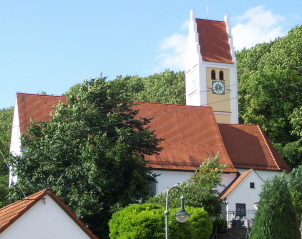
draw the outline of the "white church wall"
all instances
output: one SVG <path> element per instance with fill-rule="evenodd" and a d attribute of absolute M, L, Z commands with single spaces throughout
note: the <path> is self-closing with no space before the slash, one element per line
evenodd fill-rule
<path fill-rule="evenodd" d="M 156 194 L 163 193 L 166 189 L 174 186 L 189 179 L 190 177 L 194 175 L 194 172 L 186 171 L 178 171 L 158 170 L 153 170 L 153 173 L 158 174 L 160 175 L 155 179 L 157 179 L 156 190 Z M 235 173 L 231 174 L 223 174 L 222 177 L 222 185 L 228 186 L 231 182 L 235 179 L 236 175 Z M 218 190 L 220 192 L 224 191 L 224 187 L 219 187 Z"/>
<path fill-rule="evenodd" d="M 11 139 L 10 148 L 10 152 L 14 155 L 20 156 L 21 154 L 21 138 L 20 127 L 19 116 L 17 99 L 16 98 L 14 109 L 13 119 L 12 126 Z M 17 182 L 17 175 L 15 175 L 12 173 L 12 169 L 10 167 L 9 174 L 9 186 Z"/>

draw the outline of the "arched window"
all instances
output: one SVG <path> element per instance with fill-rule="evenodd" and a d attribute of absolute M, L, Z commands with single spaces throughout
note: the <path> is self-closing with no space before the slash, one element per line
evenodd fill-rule
<path fill-rule="evenodd" d="M 212 70 L 211 73 L 211 79 L 214 80 L 216 79 L 216 75 L 215 70 Z"/>
<path fill-rule="evenodd" d="M 224 80 L 224 75 L 223 71 L 220 71 L 219 74 L 219 80 Z"/>

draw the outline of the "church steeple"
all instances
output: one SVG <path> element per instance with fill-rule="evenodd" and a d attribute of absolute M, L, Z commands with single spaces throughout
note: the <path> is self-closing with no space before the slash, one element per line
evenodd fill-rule
<path fill-rule="evenodd" d="M 189 34 L 188 41 L 186 65 L 186 105 L 209 106 L 213 108 L 217 121 L 221 123 L 229 123 L 238 124 L 238 109 L 237 86 L 237 73 L 235 53 L 231 33 L 231 27 L 229 21 L 229 15 L 225 15 L 225 21 L 216 21 L 196 18 L 194 10 L 191 10 L 190 15 Z"/>

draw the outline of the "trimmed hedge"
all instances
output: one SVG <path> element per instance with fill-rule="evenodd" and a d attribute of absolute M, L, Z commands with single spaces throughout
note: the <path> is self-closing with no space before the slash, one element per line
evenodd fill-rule
<path fill-rule="evenodd" d="M 147 204 L 133 204 L 113 214 L 112 218 L 109 223 L 110 233 L 110 239 L 160 239 L 165 238 L 165 216 L 164 214 L 165 208 L 159 205 L 146 203 Z M 212 231 L 212 225 L 208 213 L 202 208 L 186 207 L 186 211 L 192 215 L 186 223 L 178 223 L 173 215 L 179 210 L 178 208 L 170 209 L 169 222 L 169 237 L 175 239 L 182 239 L 186 238 L 195 239 L 208 239 Z"/>

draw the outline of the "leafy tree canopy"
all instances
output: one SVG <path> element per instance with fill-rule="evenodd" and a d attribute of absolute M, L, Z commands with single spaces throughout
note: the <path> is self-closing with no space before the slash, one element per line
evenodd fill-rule
<path fill-rule="evenodd" d="M 299 122 L 301 122 L 301 115 L 299 112 L 302 99 L 302 95 L 300 89 L 302 85 L 302 26 L 297 26 L 290 31 L 286 37 L 279 38 L 274 41 L 257 45 L 249 50 L 245 49 L 237 53 L 238 64 L 239 96 L 239 112 L 241 122 L 247 124 L 259 124 L 288 163 L 293 167 L 301 163 L 302 159 L 302 148 L 301 135 L 299 135 Z"/>
<path fill-rule="evenodd" d="M 296 209 L 293 204 L 291 194 L 291 190 L 286 178 L 283 174 L 282 176 L 276 176 L 272 179 L 267 180 L 263 186 L 260 195 L 260 200 L 258 204 L 259 209 L 256 211 L 255 220 L 252 229 L 250 233 L 249 238 L 253 239 L 264 238 L 274 238 L 295 239 L 301 238 L 301 235 L 299 229 L 300 220 L 297 219 Z M 301 195 L 297 195 L 296 200 L 299 196 L 301 199 Z M 299 187 L 301 188 L 301 183 L 299 183 Z"/>
<path fill-rule="evenodd" d="M 161 103 L 180 104 L 185 104 L 185 77 L 184 72 L 180 72 L 176 73 L 173 71 L 167 70 L 161 73 L 156 73 L 147 77 L 139 78 L 141 77 L 135 76 L 119 77 L 113 81 L 118 81 L 123 90 L 123 94 L 128 96 L 132 101 L 155 102 Z"/>
<path fill-rule="evenodd" d="M 103 78 L 90 80 L 75 86 L 66 94 L 68 105 L 61 103 L 55 106 L 56 112 L 52 115 L 49 122 L 32 122 L 27 134 L 22 136 L 22 143 L 26 150 L 21 157 L 12 157 L 10 163 L 15 166 L 15 171 L 18 176 L 18 185 L 11 188 L 10 197 L 22 197 L 19 192 L 19 185 L 26 195 L 30 194 L 45 188 L 51 188 L 88 226 L 94 233 L 102 238 L 108 238 L 108 223 L 113 209 L 118 206 L 123 207 L 138 200 L 147 198 L 150 193 L 149 184 L 154 180 L 154 176 L 146 165 L 144 155 L 156 154 L 162 149 L 158 146 L 159 140 L 147 127 L 149 120 L 145 118 L 135 119 L 136 111 L 131 110 L 131 105 L 124 94 L 121 94 L 120 81 L 107 81 Z"/>
<path fill-rule="evenodd" d="M 1 121 L 0 128 L 0 207 L 4 206 L 9 203 L 8 202 L 7 198 L 8 190 L 8 167 L 6 161 L 9 155 L 10 138 L 11 134 L 13 113 L 13 108 L 6 108 L 8 109 L 4 109 L 0 110 L 0 123 Z"/>

